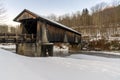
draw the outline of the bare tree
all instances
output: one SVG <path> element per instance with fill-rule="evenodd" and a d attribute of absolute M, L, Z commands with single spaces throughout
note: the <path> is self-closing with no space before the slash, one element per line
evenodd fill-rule
<path fill-rule="evenodd" d="M 51 15 L 47 16 L 47 18 L 53 20 L 53 21 L 57 21 L 58 19 L 56 15 L 54 14 L 49 14 Z"/>
<path fill-rule="evenodd" d="M 8 26 L 6 25 L 0 25 L 0 33 L 8 33 Z"/>
<path fill-rule="evenodd" d="M 105 2 L 101 2 L 103 3 L 100 3 L 96 5 L 91 8 L 92 13 L 100 12 L 101 11 L 106 7 L 106 3 Z"/>
<path fill-rule="evenodd" d="M 16 27 L 10 27 L 10 32 L 12 33 L 16 33 L 17 29 Z"/>
<path fill-rule="evenodd" d="M 0 2 L 0 24 L 4 22 L 6 19 L 6 10 L 3 6 L 2 2 Z"/>

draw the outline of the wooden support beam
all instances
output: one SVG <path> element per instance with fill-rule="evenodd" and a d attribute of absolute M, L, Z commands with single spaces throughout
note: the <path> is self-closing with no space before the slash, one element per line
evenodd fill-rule
<path fill-rule="evenodd" d="M 35 56 L 37 57 L 41 56 L 41 35 L 40 37 L 41 33 L 41 22 L 39 21 L 37 21 L 37 27 L 36 40 L 36 49 Z"/>
<path fill-rule="evenodd" d="M 76 35 L 75 38 L 75 43 L 78 43 L 78 39 Z"/>
<path fill-rule="evenodd" d="M 36 38 L 36 42 L 41 42 L 41 24 L 43 24 L 39 21 L 37 21 L 37 29 Z"/>
<path fill-rule="evenodd" d="M 42 26 L 42 43 L 49 43 L 47 35 L 46 25 L 47 27 L 46 23 L 43 23 Z"/>
<path fill-rule="evenodd" d="M 21 23 L 19 28 L 19 32 L 17 33 L 22 34 L 24 30 L 23 31 L 24 25 Z"/>
<path fill-rule="evenodd" d="M 64 38 L 64 42 L 67 43 L 68 43 L 68 41 L 67 34 L 65 32 Z"/>
<path fill-rule="evenodd" d="M 17 43 L 18 38 L 18 34 L 16 32 L 15 40 Z"/>
<path fill-rule="evenodd" d="M 34 34 L 32 34 L 31 37 L 32 41 L 34 38 Z"/>

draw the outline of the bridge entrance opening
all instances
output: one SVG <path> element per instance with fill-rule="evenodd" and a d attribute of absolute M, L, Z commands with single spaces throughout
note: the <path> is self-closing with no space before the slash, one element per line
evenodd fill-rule
<path fill-rule="evenodd" d="M 37 31 L 37 20 L 33 19 L 24 19 L 26 20 L 22 20 L 22 23 L 24 27 L 23 28 L 23 32 L 21 33 L 26 34 L 32 34 L 36 35 Z"/>

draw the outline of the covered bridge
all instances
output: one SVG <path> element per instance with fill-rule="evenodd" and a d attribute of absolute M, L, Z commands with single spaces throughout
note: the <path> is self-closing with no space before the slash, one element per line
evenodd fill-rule
<path fill-rule="evenodd" d="M 81 42 L 81 34 L 78 32 L 66 26 L 54 21 L 48 19 L 44 17 L 38 15 L 30 11 L 25 9 L 25 10 L 22 11 L 14 20 L 14 21 L 19 22 L 21 23 L 20 27 L 20 31 L 19 35 L 20 34 L 32 35 L 32 38 L 31 38 L 28 36 L 24 37 L 26 38 L 25 40 L 33 39 L 31 41 L 33 42 L 29 43 L 26 43 L 22 42 L 17 44 L 17 50 L 16 48 L 17 53 L 28 56 L 47 56 L 47 52 L 49 56 L 53 56 L 53 47 L 54 43 L 63 43 L 76 44 L 80 44 Z"/>

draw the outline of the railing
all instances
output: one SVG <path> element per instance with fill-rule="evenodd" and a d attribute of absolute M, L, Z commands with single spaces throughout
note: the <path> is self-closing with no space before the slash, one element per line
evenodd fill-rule
<path fill-rule="evenodd" d="M 0 43 L 34 43 L 36 40 L 36 35 L 34 34 L 20 34 L 6 33 L 0 33 Z"/>

